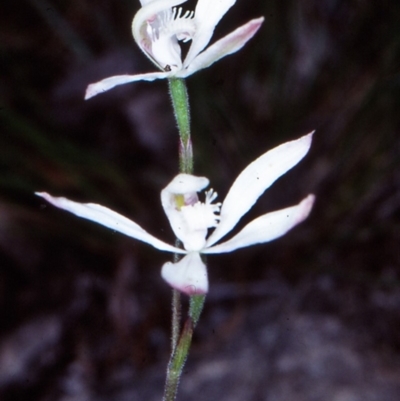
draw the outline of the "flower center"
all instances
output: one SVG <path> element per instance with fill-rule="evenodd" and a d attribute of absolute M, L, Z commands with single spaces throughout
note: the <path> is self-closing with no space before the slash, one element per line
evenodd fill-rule
<path fill-rule="evenodd" d="M 181 51 L 178 41 L 186 42 L 192 39 L 196 31 L 196 27 L 193 19 L 194 15 L 194 11 L 187 11 L 183 13 L 182 8 L 175 8 L 159 12 L 153 19 L 147 20 L 147 33 L 151 41 L 151 52 L 154 58 L 162 69 L 166 71 L 176 71 L 182 68 Z"/>
<path fill-rule="evenodd" d="M 164 11 L 158 14 L 157 17 L 159 24 L 159 33 L 167 35 L 176 36 L 178 40 L 185 42 L 191 40 L 195 32 L 194 11 L 186 11 L 182 16 L 182 8 L 176 8 L 176 7 L 171 10 Z"/>
<path fill-rule="evenodd" d="M 189 193 L 181 194 L 174 194 L 174 198 L 176 209 L 181 212 L 182 207 L 186 206 L 190 206 L 194 205 L 199 202 L 199 200 L 196 192 L 187 192 Z"/>
<path fill-rule="evenodd" d="M 217 195 L 212 189 L 205 192 L 206 195 L 204 203 L 198 201 L 197 193 L 194 198 L 193 194 L 180 195 L 176 195 L 175 199 L 178 210 L 180 210 L 185 221 L 190 231 L 202 231 L 217 226 L 219 222 L 219 216 L 215 215 L 220 212 L 221 203 L 211 204 L 216 199 Z"/>

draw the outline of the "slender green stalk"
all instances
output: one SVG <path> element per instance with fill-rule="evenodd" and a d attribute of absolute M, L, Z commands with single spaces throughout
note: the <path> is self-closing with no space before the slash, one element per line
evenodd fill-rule
<path fill-rule="evenodd" d="M 163 401 L 175 401 L 178 387 L 183 368 L 187 358 L 191 343 L 194 329 L 197 323 L 204 304 L 205 295 L 195 295 L 190 297 L 189 310 L 188 315 L 181 334 L 180 333 L 181 307 L 180 293 L 176 290 L 173 290 L 172 311 L 172 347 L 170 360 L 168 366 Z M 187 88 L 184 79 L 173 78 L 169 80 L 169 89 L 180 138 L 179 147 L 179 165 L 181 173 L 193 174 L 193 153 L 190 132 L 190 115 Z M 178 255 L 174 255 L 174 262 L 178 261 Z"/>
<path fill-rule="evenodd" d="M 171 348 L 171 352 L 173 353 L 177 347 L 180 331 L 181 309 L 181 296 L 179 291 L 173 288 L 172 293 L 172 325 Z"/>
<path fill-rule="evenodd" d="M 187 358 L 188 353 L 191 343 L 194 327 L 192 319 L 188 318 L 186 321 L 182 331 L 182 333 L 177 346 L 170 360 L 167 371 L 167 376 L 165 388 L 164 393 L 163 401 L 171 401 L 175 400 L 182 370 Z"/>
<path fill-rule="evenodd" d="M 174 401 L 176 397 L 178 387 L 183 368 L 187 358 L 191 343 L 194 330 L 197 323 L 204 304 L 205 299 L 205 295 L 195 295 L 190 297 L 189 315 L 184 326 L 178 343 L 171 357 L 167 371 L 167 378 L 164 393 L 163 401 Z"/>
<path fill-rule="evenodd" d="M 191 174 L 193 171 L 193 159 L 190 129 L 190 113 L 188 95 L 186 84 L 183 79 L 171 78 L 169 81 L 169 90 L 175 118 L 177 123 L 179 134 L 179 169 L 181 173 Z M 177 345 L 180 332 L 181 308 L 181 299 L 179 291 L 173 289 L 172 302 L 172 334 L 171 338 L 172 346 L 172 351 L 173 353 Z M 175 254 L 174 259 L 175 264 L 179 259 L 179 255 Z M 176 246 L 180 246 L 178 240 Z"/>
<path fill-rule="evenodd" d="M 178 290 L 172 289 L 172 324 L 171 347 L 171 352 L 174 352 L 177 345 L 180 333 L 181 315 L 181 295 Z M 180 255 L 174 253 L 173 258 L 173 262 L 176 263 L 181 259 Z M 181 242 L 176 238 L 175 245 L 177 247 L 181 247 Z"/>
<path fill-rule="evenodd" d="M 193 320 L 194 326 L 195 327 L 196 326 L 203 308 L 205 299 L 205 295 L 195 295 L 190 297 L 190 302 L 189 315 L 192 320 Z"/>
<path fill-rule="evenodd" d="M 193 174 L 193 155 L 190 131 L 190 112 L 187 88 L 184 80 L 179 78 L 171 78 L 169 81 L 169 89 L 176 121 L 178 127 L 180 139 L 179 148 L 179 157 L 180 173 Z"/>

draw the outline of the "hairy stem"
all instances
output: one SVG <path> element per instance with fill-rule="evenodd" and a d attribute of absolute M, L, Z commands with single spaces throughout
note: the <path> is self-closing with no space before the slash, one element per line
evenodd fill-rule
<path fill-rule="evenodd" d="M 171 352 L 173 353 L 177 347 L 180 331 L 181 309 L 181 296 L 179 291 L 173 288 L 172 293 L 172 325 L 171 348 Z"/>
<path fill-rule="evenodd" d="M 182 333 L 175 349 L 172 354 L 167 371 L 167 378 L 164 393 L 163 401 L 174 401 L 176 397 L 179 381 L 188 355 L 193 335 L 194 329 L 197 323 L 204 304 L 205 299 L 205 295 L 193 295 L 190 299 L 189 315 L 183 328 Z"/>
<path fill-rule="evenodd" d="M 172 312 L 172 347 L 170 360 L 168 366 L 163 401 L 175 401 L 179 382 L 185 362 L 187 358 L 191 343 L 194 330 L 197 323 L 204 304 L 205 295 L 195 295 L 190 297 L 189 310 L 188 316 L 180 335 L 181 303 L 181 297 L 179 292 L 173 289 Z M 193 152 L 190 131 L 190 115 L 187 88 L 184 79 L 171 78 L 169 81 L 169 89 L 175 117 L 179 132 L 179 167 L 180 173 L 193 174 Z M 174 263 L 179 260 L 178 255 L 174 255 Z"/>
<path fill-rule="evenodd" d="M 179 164 L 181 173 L 192 174 L 193 172 L 193 154 L 190 130 L 190 114 L 188 94 L 186 84 L 184 79 L 176 78 L 169 78 L 169 89 L 175 117 L 177 124 L 180 138 L 179 145 Z"/>

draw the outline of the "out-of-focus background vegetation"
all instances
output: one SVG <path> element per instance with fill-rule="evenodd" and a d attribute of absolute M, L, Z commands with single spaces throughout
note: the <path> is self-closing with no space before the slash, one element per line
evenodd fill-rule
<path fill-rule="evenodd" d="M 189 78 L 196 174 L 208 176 L 222 200 L 237 174 L 253 159 L 276 145 L 316 129 L 312 150 L 300 165 L 281 179 L 264 195 L 244 221 L 268 211 L 293 204 L 312 191 L 318 199 L 310 218 L 283 238 L 273 243 L 209 258 L 210 293 L 182 386 L 182 399 L 313 400 L 399 400 L 400 386 L 400 149 L 400 5 L 399 1 L 319 0 L 238 0 L 214 31 L 217 39 L 252 18 L 265 15 L 265 24 L 244 50 Z M 38 190 L 105 205 L 130 217 L 162 240 L 174 240 L 160 205 L 159 192 L 177 172 L 177 135 L 165 82 L 127 84 L 85 102 L 82 98 L 87 84 L 112 75 L 155 71 L 133 41 L 130 31 L 131 19 L 139 7 L 139 0 L 4 0 L 0 5 L 0 395 L 4 401 L 33 400 L 119 400 L 160 399 L 169 346 L 170 290 L 160 278 L 160 266 L 171 256 L 53 208 L 32 194 Z"/>

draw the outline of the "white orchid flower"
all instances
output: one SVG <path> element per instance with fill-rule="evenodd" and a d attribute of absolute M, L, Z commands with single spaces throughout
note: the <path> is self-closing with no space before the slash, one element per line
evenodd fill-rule
<path fill-rule="evenodd" d="M 241 49 L 247 41 L 251 39 L 260 27 L 264 19 L 263 17 L 252 20 L 235 30 L 206 49 L 216 26 L 225 13 L 235 4 L 236 0 L 198 0 L 195 10 L 183 12 L 181 7 L 175 7 L 188 1 L 186 0 L 140 0 L 142 6 L 136 14 L 132 23 L 132 31 L 135 41 L 144 53 L 162 72 L 157 72 L 133 75 L 122 75 L 110 77 L 88 86 L 85 97 L 87 99 L 116 86 L 141 80 L 150 81 L 171 77 L 185 78 L 200 70 L 208 67 L 220 59 Z M 180 41 L 187 42 L 191 40 L 191 45 L 186 56 L 182 62 Z"/>
<path fill-rule="evenodd" d="M 207 293 L 208 289 L 207 269 L 199 254 L 213 254 L 231 252 L 237 249 L 256 244 L 269 242 L 284 235 L 292 228 L 304 220 L 310 213 L 315 197 L 310 194 L 297 205 L 262 215 L 248 224 L 237 234 L 230 239 L 216 245 L 218 241 L 232 230 L 244 214 L 249 210 L 268 187 L 277 179 L 298 163 L 307 153 L 311 145 L 312 133 L 298 139 L 281 145 L 267 152 L 254 161 L 243 170 L 232 185 L 223 203 L 213 203 L 218 195 L 212 189 L 206 192 L 204 202 L 199 201 L 198 193 L 209 185 L 209 179 L 186 174 L 178 174 L 161 192 L 161 202 L 174 233 L 183 245 L 183 249 L 167 244 L 147 232 L 133 221 L 105 207 L 90 203 L 84 204 L 71 201 L 65 198 L 53 197 L 46 193 L 36 193 L 55 206 L 68 211 L 78 216 L 98 223 L 118 232 L 147 243 L 160 250 L 185 255 L 178 263 L 166 262 L 162 268 L 162 276 L 172 287 L 190 295 Z M 213 232 L 207 237 L 209 228 L 215 228 Z"/>

